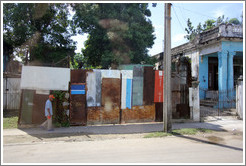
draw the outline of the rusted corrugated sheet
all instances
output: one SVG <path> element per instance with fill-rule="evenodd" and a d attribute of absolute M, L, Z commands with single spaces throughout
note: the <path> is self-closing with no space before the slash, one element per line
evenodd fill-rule
<path fill-rule="evenodd" d="M 161 71 L 157 70 L 156 72 L 155 70 L 155 85 L 154 98 L 154 102 L 163 102 L 163 71 Z"/>
<path fill-rule="evenodd" d="M 122 122 L 124 123 L 141 122 L 150 122 L 155 121 L 155 106 L 153 103 L 152 105 L 138 106 L 133 106 L 132 109 L 126 109 L 122 110 Z"/>
<path fill-rule="evenodd" d="M 77 94 L 71 94 L 72 89 L 71 88 L 72 87 L 75 85 L 86 85 L 84 84 L 71 84 L 70 88 L 70 124 L 73 125 L 86 125 L 87 118 L 86 109 L 86 95 L 85 93 Z M 83 81 L 82 79 L 81 81 Z"/>
<path fill-rule="evenodd" d="M 33 104 L 34 102 L 32 113 L 32 124 L 40 124 L 44 122 L 46 120 L 45 115 L 45 104 L 49 97 L 49 95 L 40 94 L 36 94 L 35 92 L 33 99 Z M 54 112 L 56 110 L 53 110 L 53 114 Z"/>
<path fill-rule="evenodd" d="M 86 80 L 87 84 L 87 92 L 86 96 L 87 100 L 87 107 L 90 107 L 101 106 L 101 74 L 100 70 L 94 70 L 89 72 L 88 71 Z"/>
<path fill-rule="evenodd" d="M 33 90 L 22 90 L 22 97 L 21 102 L 22 100 L 20 111 L 20 115 L 19 119 L 20 117 L 19 123 L 22 124 L 31 124 L 32 122 L 32 113 L 34 102 L 33 104 L 33 99 L 35 91 Z"/>
<path fill-rule="evenodd" d="M 70 78 L 70 82 L 73 83 L 86 83 L 86 72 L 89 70 L 79 69 L 73 69 L 75 70 L 71 70 Z"/>
<path fill-rule="evenodd" d="M 144 75 L 143 92 L 143 105 L 152 105 L 154 101 L 154 94 L 155 78 L 155 70 L 154 72 L 153 67 L 144 67 Z"/>
<path fill-rule="evenodd" d="M 121 91 L 120 84 L 120 79 L 114 78 L 102 78 L 102 106 L 109 110 L 113 108 L 113 107 L 120 106 L 120 89 Z"/>
<path fill-rule="evenodd" d="M 113 107 L 112 109 L 108 109 L 105 107 L 88 107 L 87 110 L 87 123 L 88 125 L 101 124 L 118 124 L 119 122 L 119 114 L 120 110 L 119 107 Z"/>
<path fill-rule="evenodd" d="M 133 98 L 132 105 L 135 106 L 139 106 L 143 105 L 143 67 L 141 66 L 134 66 L 133 71 Z"/>

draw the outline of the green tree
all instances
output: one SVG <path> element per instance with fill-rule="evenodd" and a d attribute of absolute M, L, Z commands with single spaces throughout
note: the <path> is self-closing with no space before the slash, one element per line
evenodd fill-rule
<path fill-rule="evenodd" d="M 87 64 L 95 66 L 102 66 L 102 68 L 110 68 L 108 67 L 117 68 L 118 64 L 141 63 L 148 63 L 152 61 L 148 54 L 147 48 L 151 48 L 154 43 L 155 38 L 153 34 L 154 30 L 151 21 L 147 18 L 151 16 L 151 12 L 148 8 L 148 4 L 136 3 L 114 3 L 116 4 L 105 3 L 101 4 L 99 3 L 89 4 L 73 4 L 73 8 L 75 12 L 73 19 L 73 27 L 79 34 L 88 33 L 89 35 L 87 40 L 85 43 L 85 49 L 82 50 L 83 55 L 87 60 Z"/>
<path fill-rule="evenodd" d="M 229 20 L 229 23 L 236 24 L 234 25 L 239 25 L 240 23 L 240 22 L 237 18 L 233 18 Z"/>
<path fill-rule="evenodd" d="M 65 58 L 69 55 L 73 55 L 75 47 L 75 43 L 70 38 L 72 33 L 70 32 L 69 27 L 71 21 L 68 20 L 69 11 L 68 8 L 68 4 L 36 3 L 3 3 L 3 35 L 4 41 L 14 47 L 17 54 L 24 62 L 39 61 L 42 63 L 53 64 Z"/>
<path fill-rule="evenodd" d="M 191 21 L 188 17 L 187 24 L 187 28 L 185 28 L 185 30 L 187 33 L 188 34 L 184 37 L 186 38 L 190 41 L 192 41 L 196 36 L 197 35 L 200 33 L 213 28 L 217 26 L 222 23 L 227 23 L 240 24 L 240 22 L 239 20 L 235 18 L 231 19 L 228 22 L 228 17 L 225 19 L 224 15 L 221 16 L 216 19 L 218 20 L 209 19 L 205 21 L 203 25 L 200 22 L 197 26 L 197 28 L 193 28 L 195 27 L 193 26 Z"/>

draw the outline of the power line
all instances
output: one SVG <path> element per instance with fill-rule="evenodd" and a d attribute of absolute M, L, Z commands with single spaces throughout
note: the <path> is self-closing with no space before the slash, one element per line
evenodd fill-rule
<path fill-rule="evenodd" d="M 184 31 L 185 27 L 184 29 L 180 21 L 179 20 L 179 19 L 174 8 L 173 8 L 175 15 L 180 25 L 180 26 L 186 35 L 186 32 Z"/>
<path fill-rule="evenodd" d="M 184 10 L 194 13 L 198 14 L 202 16 L 210 18 L 217 19 L 217 18 L 206 15 L 202 14 L 198 12 L 187 9 L 186 8 L 182 7 Z M 182 8 L 178 6 L 177 6 L 175 7 Z"/>

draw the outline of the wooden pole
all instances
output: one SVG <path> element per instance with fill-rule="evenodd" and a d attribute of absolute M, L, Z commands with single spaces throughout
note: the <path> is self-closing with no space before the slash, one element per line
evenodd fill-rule
<path fill-rule="evenodd" d="M 171 3 L 165 3 L 165 8 L 164 13 L 165 11 L 164 17 L 165 21 L 165 26 L 164 32 L 165 30 L 164 37 L 164 47 L 163 68 L 164 72 L 163 83 L 164 84 L 163 89 L 164 89 L 163 96 L 164 101 L 163 104 L 163 116 L 164 128 L 164 132 L 171 132 L 172 130 L 172 103 L 171 84 Z"/>

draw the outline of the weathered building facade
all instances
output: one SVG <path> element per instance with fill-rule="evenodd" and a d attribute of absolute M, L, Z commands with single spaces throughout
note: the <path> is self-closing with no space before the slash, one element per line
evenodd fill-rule
<path fill-rule="evenodd" d="M 201 33 L 192 41 L 171 49 L 172 58 L 174 59 L 178 57 L 189 57 L 191 61 L 191 73 L 193 80 L 199 81 L 199 97 L 201 101 L 206 99 L 210 99 L 217 98 L 219 103 L 214 107 L 225 108 L 235 107 L 235 91 L 236 81 L 239 76 L 243 74 L 243 32 L 242 25 L 225 24 L 221 24 L 214 28 Z M 155 66 L 160 66 L 162 65 L 161 61 Z"/>

